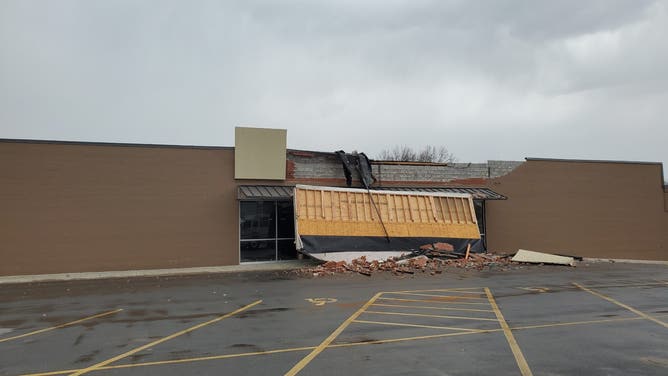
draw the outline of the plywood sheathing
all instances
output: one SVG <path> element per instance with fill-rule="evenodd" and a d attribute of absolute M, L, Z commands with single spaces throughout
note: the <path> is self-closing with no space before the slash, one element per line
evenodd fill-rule
<path fill-rule="evenodd" d="M 378 191 L 368 192 L 364 190 L 323 187 L 297 186 L 295 192 L 295 209 L 300 235 L 343 236 L 386 236 L 383 223 L 390 237 L 432 237 L 476 239 L 480 237 L 471 197 L 463 194 L 431 194 L 404 192 Z"/>

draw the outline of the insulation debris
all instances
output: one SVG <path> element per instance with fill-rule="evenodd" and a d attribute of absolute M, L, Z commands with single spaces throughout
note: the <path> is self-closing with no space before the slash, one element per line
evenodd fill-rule
<path fill-rule="evenodd" d="M 520 249 L 515 255 L 512 259 L 512 261 L 519 262 L 539 264 L 555 264 L 562 265 L 575 266 L 575 259 L 572 257 L 563 256 Z"/>

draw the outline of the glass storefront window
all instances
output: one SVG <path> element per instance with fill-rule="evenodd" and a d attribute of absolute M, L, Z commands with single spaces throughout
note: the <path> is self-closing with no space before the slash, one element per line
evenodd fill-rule
<path fill-rule="evenodd" d="M 274 201 L 241 201 L 240 206 L 241 215 L 240 222 L 240 239 L 264 239 L 275 238 L 276 228 L 275 220 L 276 216 L 275 213 L 276 205 Z"/>
<path fill-rule="evenodd" d="M 240 257 L 242 262 L 286 260 L 298 258 L 294 242 L 294 213 L 292 201 L 240 201 Z"/>
<path fill-rule="evenodd" d="M 482 200 L 474 200 L 474 207 L 478 224 L 479 229 L 484 249 L 487 249 L 486 242 L 486 237 L 485 230 L 486 232 L 485 213 L 485 202 Z"/>
<path fill-rule="evenodd" d="M 242 241 L 240 245 L 240 250 L 242 257 L 242 262 L 257 261 L 272 261 L 276 259 L 275 239 L 268 241 Z"/>

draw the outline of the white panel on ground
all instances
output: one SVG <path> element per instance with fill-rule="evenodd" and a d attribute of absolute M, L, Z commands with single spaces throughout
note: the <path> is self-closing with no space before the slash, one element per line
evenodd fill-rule
<path fill-rule="evenodd" d="M 512 261 L 518 262 L 535 263 L 554 264 L 574 266 L 575 265 L 575 261 L 573 257 L 562 256 L 520 249 L 512 259 Z"/>

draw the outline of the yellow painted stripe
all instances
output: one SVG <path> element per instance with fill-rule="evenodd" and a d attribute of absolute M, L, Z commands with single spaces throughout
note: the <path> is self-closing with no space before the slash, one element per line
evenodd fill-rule
<path fill-rule="evenodd" d="M 445 304 L 469 305 L 481 305 L 488 306 L 488 303 L 478 302 L 471 302 L 449 301 L 444 301 L 436 299 L 415 299 L 393 298 L 389 298 L 382 297 L 381 300 L 403 301 L 410 302 L 434 303 Z"/>
<path fill-rule="evenodd" d="M 385 322 L 365 320 L 354 320 L 355 323 L 372 324 L 391 326 L 413 327 L 420 328 L 434 329 L 449 330 L 471 332 L 476 332 L 476 333 L 481 331 L 481 329 L 475 329 L 455 327 L 443 326 L 434 326 L 428 325 L 414 324 L 391 322 Z"/>
<path fill-rule="evenodd" d="M 306 347 L 300 347 L 253 352 L 188 358 L 161 361 L 105 366 L 97 369 L 102 370 L 139 367 L 146 366 L 163 365 L 205 361 L 251 356 L 269 355 L 270 354 L 313 350 L 316 346 L 310 346 Z M 484 333 L 490 333 L 502 331 L 502 329 L 484 329 L 486 330 L 466 331 L 460 331 L 453 333 L 447 333 L 412 337 L 408 337 L 360 342 L 330 344 L 327 348 L 333 348 L 357 346 L 417 340 L 423 340 L 454 336 L 479 334 Z M 522 330 L 546 328 L 560 326 L 583 325 L 621 321 L 643 320 L 645 318 L 639 317 L 633 317 L 629 318 L 606 319 L 596 320 L 558 323 L 512 327 L 511 330 Z M 71 373 L 79 370 L 77 369 L 71 369 L 41 373 L 25 374 L 21 376 L 51 376 Z M 661 315 L 657 317 L 668 317 L 668 315 Z"/>
<path fill-rule="evenodd" d="M 646 287 L 659 286 L 663 286 L 664 284 L 668 284 L 668 282 L 664 282 L 666 283 L 641 283 L 621 284 L 599 285 L 591 285 L 587 287 L 592 288 L 607 288 L 626 287 Z"/>
<path fill-rule="evenodd" d="M 532 373 L 521 350 L 514 337 L 511 330 L 501 312 L 489 288 L 485 288 L 485 291 L 496 315 L 509 345 L 522 375 L 525 376 L 531 376 Z"/>
<path fill-rule="evenodd" d="M 384 293 L 398 293 L 402 292 L 402 293 L 425 292 L 458 292 L 463 293 L 480 294 L 484 294 L 484 290 L 479 287 L 466 287 L 462 288 L 438 289 L 415 290 L 411 290 L 389 291 Z M 480 290 L 478 291 L 469 291 L 471 290 Z"/>
<path fill-rule="evenodd" d="M 315 346 L 302 347 L 279 349 L 263 351 L 243 353 L 190 358 L 129 364 L 105 366 L 99 368 L 96 370 L 102 370 L 119 369 L 152 366 L 178 364 L 205 361 L 226 359 L 242 357 L 266 355 L 281 353 L 305 351 L 315 349 L 316 345 Z M 409 341 L 433 339 L 437 338 L 466 335 L 488 332 L 483 330 L 474 332 L 461 332 L 398 338 L 371 341 L 331 344 L 327 348 L 340 348 L 369 345 Z M 76 368 L 69 370 L 64 370 L 40 373 L 25 374 L 20 376 L 52 376 L 66 374 L 78 371 Z M 498 331 L 501 329 L 495 329 L 494 331 Z"/>
<path fill-rule="evenodd" d="M 428 294 L 416 293 L 396 292 L 392 292 L 391 294 L 409 295 L 414 296 L 436 297 L 439 298 L 453 298 L 452 300 L 460 299 L 483 300 L 487 300 L 486 298 L 482 297 L 463 296 L 453 295 L 444 295 Z M 447 300 L 449 299 L 445 299 L 443 300 Z"/>
<path fill-rule="evenodd" d="M 373 306 L 391 307 L 404 308 L 428 309 L 442 310 L 453 311 L 478 312 L 488 312 L 493 313 L 493 310 L 481 309 L 457 308 L 451 307 L 440 307 L 426 306 L 404 305 L 386 304 L 378 303 L 374 303 Z"/>
<path fill-rule="evenodd" d="M 490 332 L 486 330 L 480 330 L 473 332 L 463 331 L 452 333 L 444 333 L 440 334 L 419 336 L 388 339 L 381 340 L 377 340 L 361 342 L 343 343 L 330 345 L 328 348 L 348 347 L 353 346 L 368 345 L 390 343 L 410 341 L 431 339 L 447 337 L 467 335 L 477 334 Z M 500 329 L 495 329 L 491 331 L 500 331 Z"/>
<path fill-rule="evenodd" d="M 45 328 L 24 334 L 11 337 L 5 338 L 0 339 L 0 343 L 18 339 L 42 333 L 78 324 L 79 323 L 98 318 L 114 314 L 119 312 L 124 309 L 117 309 L 115 310 L 109 311 L 86 317 L 73 321 L 62 324 L 56 326 Z"/>
<path fill-rule="evenodd" d="M 368 301 L 347 319 L 324 340 L 310 353 L 291 368 L 285 375 L 290 376 L 296 375 L 300 371 L 328 346 L 330 345 L 332 341 L 338 337 L 343 330 L 347 327 L 360 315 L 380 297 L 382 293 L 377 293 Z"/>
<path fill-rule="evenodd" d="M 77 371 L 71 374 L 71 376 L 78 376 L 92 371 L 141 351 L 185 334 L 222 320 L 248 309 L 262 302 L 262 300 L 258 300 L 234 311 L 208 321 L 196 325 L 184 330 L 175 333 L 131 350 L 88 367 Z"/>
<path fill-rule="evenodd" d="M 480 318 L 460 316 L 442 315 L 433 315 L 427 314 L 409 313 L 393 312 L 371 311 L 365 311 L 364 314 L 374 314 L 389 315 L 410 316 L 419 317 L 442 318 L 446 318 L 467 320 L 482 321 L 497 321 L 497 319 L 485 318 Z"/>
<path fill-rule="evenodd" d="M 513 330 L 520 330 L 535 329 L 556 327 L 567 326 L 593 324 L 624 321 L 641 320 L 645 318 L 639 317 L 634 317 L 628 318 L 629 317 L 625 318 L 607 319 L 593 320 L 573 322 L 555 323 L 534 325 L 520 326 L 510 328 Z"/>
<path fill-rule="evenodd" d="M 304 351 L 312 350 L 316 346 L 309 346 L 307 347 L 301 347 L 252 352 L 233 354 L 228 354 L 202 357 L 198 357 L 179 359 L 138 363 L 102 366 L 96 369 L 96 371 L 116 369 L 132 368 L 139 367 L 164 365 L 190 363 L 195 362 L 226 359 L 242 357 L 265 355 L 280 353 Z M 64 370 L 39 373 L 24 374 L 20 376 L 48 376 L 61 375 L 79 371 L 82 369 L 72 369 L 70 370 Z"/>
<path fill-rule="evenodd" d="M 664 327 L 664 328 L 668 328 L 668 324 L 653 317 L 645 313 L 627 305 L 616 300 L 616 299 L 609 297 L 605 295 L 583 286 L 575 282 L 574 285 L 581 289 L 601 298 L 610 302 L 626 309 L 638 315 L 639 316 L 656 323 Z"/>

